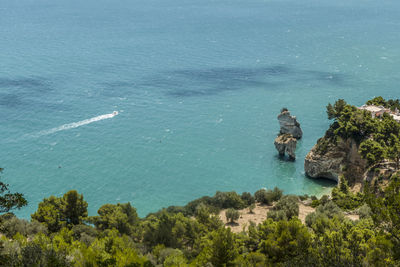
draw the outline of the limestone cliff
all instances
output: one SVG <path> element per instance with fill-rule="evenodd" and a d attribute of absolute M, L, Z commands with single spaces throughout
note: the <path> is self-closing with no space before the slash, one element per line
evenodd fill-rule
<path fill-rule="evenodd" d="M 348 178 L 351 177 L 352 181 L 351 182 L 362 180 L 367 167 L 365 160 L 361 158 L 360 154 L 358 152 L 358 146 L 356 142 L 351 139 L 338 141 L 337 143 L 330 140 L 325 137 L 320 139 L 317 143 L 306 156 L 304 166 L 306 175 L 313 178 L 325 178 L 337 181 L 339 176 L 343 174 Z"/>
<path fill-rule="evenodd" d="M 280 124 L 280 134 L 291 134 L 294 138 L 299 139 L 301 138 L 303 133 L 297 120 L 295 116 L 291 116 L 289 111 L 286 109 L 282 109 L 282 112 L 278 115 L 278 119 Z"/>
<path fill-rule="evenodd" d="M 284 135 L 280 135 L 275 139 L 274 144 L 280 156 L 284 156 L 286 152 L 286 154 L 290 157 L 289 158 L 293 160 L 296 158 L 295 153 L 297 143 L 297 139 L 295 138 L 290 134 L 282 134 Z"/>

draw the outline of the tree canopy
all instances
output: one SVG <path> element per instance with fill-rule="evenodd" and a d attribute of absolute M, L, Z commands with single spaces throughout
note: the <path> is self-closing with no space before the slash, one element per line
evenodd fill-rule
<path fill-rule="evenodd" d="M 11 193 L 9 189 L 9 185 L 1 181 L 0 182 L 0 213 L 8 212 L 11 210 L 15 209 L 19 209 L 27 205 L 28 203 L 23 194 L 19 193 Z M 0 174 L 2 173 L 3 169 L 4 168 L 0 168 Z"/>

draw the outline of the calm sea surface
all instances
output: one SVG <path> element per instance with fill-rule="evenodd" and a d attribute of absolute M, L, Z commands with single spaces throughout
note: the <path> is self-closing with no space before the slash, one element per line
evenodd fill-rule
<path fill-rule="evenodd" d="M 71 189 L 77 189 L 89 203 L 89 212 L 93 216 L 102 204 L 131 201 L 141 216 L 169 205 L 181 205 L 197 197 L 214 194 L 216 190 L 254 191 L 260 188 L 280 187 L 287 193 L 320 194 L 332 187 L 332 182 L 312 180 L 304 176 L 304 157 L 329 125 L 324 106 L 340 97 L 358 106 L 374 96 L 399 97 L 400 43 L 400 1 L 338 0 L 333 1 L 309 0 L 201 0 L 84 0 L 0 0 L 0 166 L 6 168 L 1 178 L 11 184 L 13 190 L 25 193 L 30 205 L 17 213 L 27 219 L 43 198 L 53 194 L 59 196 Z M 288 107 L 300 122 L 305 136 L 298 144 L 296 163 L 278 159 L 273 141 L 279 129 L 276 117 L 282 106 Z M 115 110 L 120 112 L 115 116 L 109 115 Z"/>

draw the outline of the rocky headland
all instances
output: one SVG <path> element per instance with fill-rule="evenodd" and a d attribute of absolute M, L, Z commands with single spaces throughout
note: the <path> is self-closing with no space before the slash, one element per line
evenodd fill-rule
<path fill-rule="evenodd" d="M 312 178 L 326 178 L 338 182 L 340 176 L 350 172 L 354 180 L 358 180 L 362 179 L 367 167 L 366 161 L 362 159 L 359 150 L 359 146 L 353 139 L 341 140 L 336 143 L 324 136 L 323 138 L 319 139 L 317 143 L 306 156 L 304 166 L 306 175 Z"/>
<path fill-rule="evenodd" d="M 392 110 L 398 110 L 400 106 L 400 100 L 384 100 L 381 96 L 368 101 L 363 107 L 356 107 L 348 104 L 343 100 L 338 100 L 334 105 L 328 104 L 327 111 L 328 118 L 334 121 L 326 132 L 324 137 L 320 138 L 305 158 L 304 167 L 306 175 L 312 178 L 327 178 L 341 183 L 343 178 L 356 192 L 362 190 L 365 182 L 373 183 L 377 191 L 382 190 L 385 186 L 400 169 L 400 124 L 396 116 L 392 114 Z M 373 113 L 374 109 L 369 107 L 384 106 L 384 112 L 381 111 Z"/>

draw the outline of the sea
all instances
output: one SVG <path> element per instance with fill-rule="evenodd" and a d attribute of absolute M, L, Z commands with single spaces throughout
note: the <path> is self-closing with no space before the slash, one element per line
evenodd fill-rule
<path fill-rule="evenodd" d="M 39 202 L 51 195 L 60 196 L 73 189 L 81 193 L 89 204 L 89 215 L 94 215 L 103 204 L 130 202 L 142 217 L 169 205 L 182 205 L 196 198 L 219 191 L 254 192 L 261 188 L 279 187 L 287 194 L 322 195 L 336 185 L 332 181 L 306 178 L 304 171 L 304 158 L 319 138 L 323 136 L 330 124 L 325 111 L 326 105 L 342 98 L 353 105 L 361 105 L 375 96 L 399 99 L 400 41 L 400 0 L 351 0 L 135 0 L 0 0 L 0 167 L 4 168 L 0 181 L 8 183 L 12 192 L 22 192 L 30 203 L 15 214 L 28 220 Z M 279 157 L 273 143 L 279 131 L 278 115 L 282 107 L 288 108 L 301 124 L 304 134 L 297 146 L 297 159 L 293 162 Z"/>

